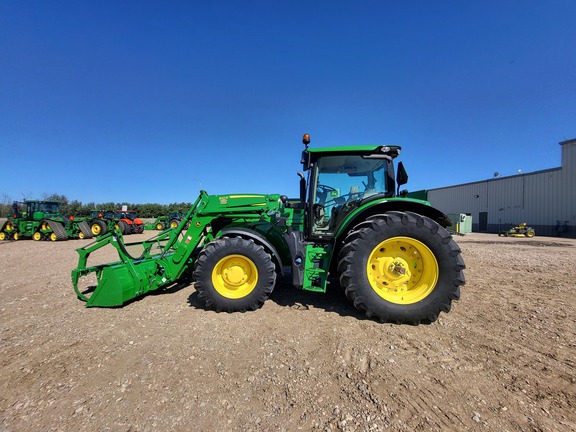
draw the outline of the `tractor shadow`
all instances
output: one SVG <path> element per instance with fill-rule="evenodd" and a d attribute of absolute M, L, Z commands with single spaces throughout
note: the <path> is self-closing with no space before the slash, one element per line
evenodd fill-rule
<path fill-rule="evenodd" d="M 356 318 L 360 320 L 369 320 L 365 316 L 352 305 L 350 301 L 345 295 L 344 291 L 337 278 L 330 279 L 326 293 L 318 292 L 312 292 L 294 288 L 292 284 L 291 275 L 289 274 L 278 279 L 274 290 L 271 295 L 269 300 L 274 302 L 280 306 L 298 310 L 302 310 L 319 309 L 329 313 L 335 313 L 341 316 L 348 316 Z"/>
<path fill-rule="evenodd" d="M 305 291 L 292 287 L 291 273 L 278 277 L 275 288 L 267 301 L 271 301 L 282 307 L 305 311 L 313 309 L 319 309 L 329 313 L 335 313 L 341 316 L 353 317 L 359 320 L 371 321 L 354 307 L 347 298 L 337 279 L 331 280 L 326 293 Z M 206 310 L 205 304 L 198 296 L 198 292 L 194 291 L 188 298 L 189 305 L 197 309 Z"/>

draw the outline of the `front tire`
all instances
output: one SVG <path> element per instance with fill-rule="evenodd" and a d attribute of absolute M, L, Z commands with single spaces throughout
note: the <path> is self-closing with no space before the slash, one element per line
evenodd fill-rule
<path fill-rule="evenodd" d="M 463 272 L 465 265 L 461 257 L 459 248 L 448 232 L 434 221 L 424 216 L 409 212 L 390 212 L 383 215 L 376 216 L 361 224 L 348 235 L 339 256 L 338 273 L 347 297 L 353 302 L 354 306 L 368 317 L 382 322 L 389 321 L 400 323 L 407 322 L 415 324 L 435 321 L 442 311 L 449 312 L 452 300 L 458 300 L 460 296 L 460 286 L 465 283 Z"/>
<path fill-rule="evenodd" d="M 239 237 L 231 238 L 224 237 L 210 242 L 200 253 L 196 262 L 196 267 L 193 274 L 195 282 L 195 286 L 199 293 L 199 298 L 203 300 L 208 308 L 214 309 L 218 312 L 222 311 L 229 312 L 255 310 L 259 308 L 270 295 L 274 287 L 276 278 L 275 267 L 270 256 L 263 247 L 253 242 Z"/>

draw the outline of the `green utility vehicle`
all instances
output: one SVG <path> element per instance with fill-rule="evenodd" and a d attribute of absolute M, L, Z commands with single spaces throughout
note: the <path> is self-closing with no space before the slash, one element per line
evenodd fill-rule
<path fill-rule="evenodd" d="M 117 230 L 99 238 L 97 242 L 80 249 L 78 267 L 72 271 L 72 282 L 77 296 L 89 306 L 110 307 L 119 306 L 146 293 L 192 279 L 205 307 L 226 312 L 256 310 L 271 295 L 278 274 L 291 271 L 291 281 L 296 288 L 325 293 L 332 275 L 336 276 L 348 299 L 368 317 L 381 321 L 418 323 L 435 321 L 440 312 L 449 312 L 453 300 L 459 299 L 465 265 L 459 248 L 446 229 L 451 223 L 447 216 L 424 201 L 406 197 L 407 191 L 399 192 L 399 187 L 407 182 L 408 176 L 400 161 L 395 179 L 393 162 L 400 152 L 399 146 L 377 145 L 308 149 L 309 135 L 304 135 L 305 148 L 301 161 L 309 176 L 300 173 L 300 198 L 291 199 L 279 194 L 261 195 L 257 194 L 209 195 L 202 191 L 178 227 L 161 233 L 145 242 L 125 244 Z M 91 254 L 108 244 L 116 249 L 119 261 L 87 265 Z"/>
<path fill-rule="evenodd" d="M 164 215 L 158 216 L 153 224 L 145 224 L 145 229 L 149 229 L 164 230 L 168 228 L 176 228 L 185 216 L 185 214 L 181 212 L 175 212 L 168 215 Z"/>
<path fill-rule="evenodd" d="M 49 240 L 53 241 L 66 240 L 69 238 L 92 238 L 92 234 L 88 225 L 84 219 L 76 219 L 72 216 L 68 217 L 60 215 L 60 203 L 56 201 L 45 201 L 27 200 L 23 202 L 14 202 L 12 205 L 12 215 L 2 226 L 0 230 L 0 240 L 18 240 L 22 238 L 31 238 L 35 240 Z"/>

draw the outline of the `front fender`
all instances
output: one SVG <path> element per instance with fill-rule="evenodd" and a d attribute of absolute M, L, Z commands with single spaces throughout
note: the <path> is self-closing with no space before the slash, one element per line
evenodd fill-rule
<path fill-rule="evenodd" d="M 222 230 L 217 237 L 222 237 L 227 236 L 232 237 L 236 236 L 252 240 L 256 243 L 262 245 L 271 255 L 274 263 L 278 272 L 283 276 L 283 265 L 282 260 L 276 248 L 268 239 L 258 232 L 247 228 L 239 227 L 235 227 Z"/>

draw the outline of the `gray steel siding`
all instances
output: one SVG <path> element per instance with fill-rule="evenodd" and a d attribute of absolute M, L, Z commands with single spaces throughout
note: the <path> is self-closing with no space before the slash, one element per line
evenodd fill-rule
<path fill-rule="evenodd" d="M 474 228 L 478 229 L 479 213 L 488 212 L 488 230 L 495 232 L 502 225 L 526 222 L 531 226 L 545 227 L 546 234 L 551 235 L 549 231 L 555 227 L 557 221 L 568 221 L 572 227 L 576 226 L 576 139 L 562 144 L 562 167 L 553 169 L 472 183 L 437 189 L 428 190 L 428 199 L 432 205 L 445 213 L 467 213 L 472 215 Z"/>

